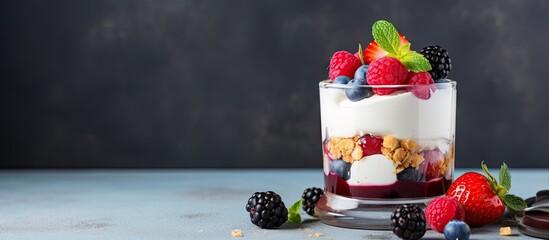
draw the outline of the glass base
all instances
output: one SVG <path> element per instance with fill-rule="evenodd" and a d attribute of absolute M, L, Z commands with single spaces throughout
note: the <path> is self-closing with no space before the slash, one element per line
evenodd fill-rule
<path fill-rule="evenodd" d="M 425 209 L 427 203 L 437 197 L 405 199 L 357 199 L 345 197 L 328 192 L 326 192 L 317 203 L 315 208 L 315 212 L 320 221 L 326 224 L 340 227 L 360 229 L 377 230 L 392 230 L 390 217 L 392 213 L 402 205 L 407 203 L 416 204 Z"/>

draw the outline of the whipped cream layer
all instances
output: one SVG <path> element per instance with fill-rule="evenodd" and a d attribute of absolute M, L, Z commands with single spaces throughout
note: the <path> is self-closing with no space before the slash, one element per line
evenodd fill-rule
<path fill-rule="evenodd" d="M 394 183 L 397 179 L 395 172 L 395 168 L 392 161 L 388 159 L 382 154 L 377 154 L 368 156 L 354 162 L 351 166 L 350 174 L 350 178 L 347 182 L 351 185 L 386 185 Z"/>
<path fill-rule="evenodd" d="M 344 90 L 324 88 L 320 87 L 321 115 L 323 139 L 327 136 L 332 137 L 352 137 L 357 135 L 370 134 L 382 136 L 391 135 L 400 139 L 414 139 L 420 142 L 425 146 L 437 147 L 443 152 L 447 152 L 448 144 L 453 138 L 455 130 L 455 91 L 450 87 L 436 90 L 429 99 L 425 100 L 417 98 L 410 92 L 397 92 L 391 95 L 377 95 L 355 102 L 350 101 L 345 95 Z"/>

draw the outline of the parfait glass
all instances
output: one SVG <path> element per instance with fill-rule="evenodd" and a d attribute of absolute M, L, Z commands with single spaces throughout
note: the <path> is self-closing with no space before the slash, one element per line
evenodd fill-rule
<path fill-rule="evenodd" d="M 321 221 L 328 224 L 342 227 L 383 230 L 390 229 L 390 214 L 401 205 L 408 203 L 423 206 L 432 199 L 445 194 L 453 179 L 455 154 L 456 82 L 444 79 L 430 85 L 347 85 L 332 83 L 328 80 L 319 82 L 321 118 L 323 171 L 325 193 L 316 206 L 315 212 Z M 364 97 L 359 99 L 351 97 L 358 92 Z"/>

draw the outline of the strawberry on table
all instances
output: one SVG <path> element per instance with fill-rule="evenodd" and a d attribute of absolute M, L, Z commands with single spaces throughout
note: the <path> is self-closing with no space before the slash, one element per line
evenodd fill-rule
<path fill-rule="evenodd" d="M 480 226 L 498 221 L 503 214 L 506 206 L 516 211 L 521 211 L 527 206 L 522 198 L 508 193 L 511 187 L 511 178 L 506 163 L 502 164 L 499 174 L 499 182 L 490 174 L 486 165 L 482 162 L 481 166 L 487 176 L 474 172 L 467 172 L 455 180 L 448 190 L 446 195 L 456 198 L 462 205 L 465 211 L 465 217 L 464 221 L 472 227 Z"/>

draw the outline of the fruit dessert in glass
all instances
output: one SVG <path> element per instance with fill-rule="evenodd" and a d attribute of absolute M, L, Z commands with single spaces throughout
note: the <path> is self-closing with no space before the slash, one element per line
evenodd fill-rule
<path fill-rule="evenodd" d="M 456 83 L 446 78 L 451 68 L 450 59 L 446 51 L 438 46 L 428 46 L 419 53 L 410 50 L 410 42 L 399 34 L 391 23 L 382 20 L 375 23 L 373 27 L 374 40 L 363 52 L 360 46 L 356 54 L 343 51 L 335 52 L 330 61 L 329 79 L 319 82 L 320 95 L 323 163 L 325 186 L 325 195 L 316 206 L 321 221 L 334 225 L 358 228 L 385 229 L 389 227 L 390 212 L 403 203 L 423 204 L 437 196 L 444 195 L 452 181 L 454 167 L 455 135 Z"/>

